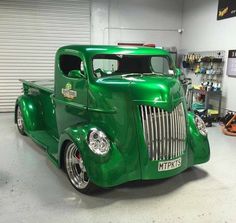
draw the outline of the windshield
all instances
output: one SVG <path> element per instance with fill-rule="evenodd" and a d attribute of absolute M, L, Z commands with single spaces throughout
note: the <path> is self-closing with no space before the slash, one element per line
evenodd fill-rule
<path fill-rule="evenodd" d="M 168 56 L 153 56 L 147 55 L 143 56 L 131 55 L 117 55 L 102 54 L 96 55 L 93 59 L 93 68 L 94 74 L 97 78 L 115 75 L 174 75 L 174 66 L 171 60 Z"/>

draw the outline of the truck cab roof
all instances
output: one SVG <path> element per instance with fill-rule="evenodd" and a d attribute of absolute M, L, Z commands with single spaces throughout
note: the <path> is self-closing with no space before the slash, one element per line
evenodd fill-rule
<path fill-rule="evenodd" d="M 67 45 L 69 46 L 64 46 L 58 49 L 58 52 L 78 51 L 89 56 L 93 56 L 97 54 L 117 54 L 136 55 L 169 55 L 169 53 L 165 50 L 157 48 L 146 47 L 128 46 L 121 46 L 103 45 Z"/>

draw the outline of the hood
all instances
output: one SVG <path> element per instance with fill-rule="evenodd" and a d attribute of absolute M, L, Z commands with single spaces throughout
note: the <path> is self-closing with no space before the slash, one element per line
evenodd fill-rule
<path fill-rule="evenodd" d="M 182 86 L 179 81 L 175 77 L 163 76 L 155 76 L 151 75 L 153 76 L 134 77 L 130 83 L 131 92 L 133 100 L 139 104 L 144 104 L 152 106 L 157 106 L 169 111 L 173 110 L 174 107 L 183 99 L 184 95 L 183 91 Z"/>
<path fill-rule="evenodd" d="M 173 110 L 174 107 L 183 99 L 184 95 L 182 87 L 179 81 L 175 77 L 151 75 L 152 76 L 142 76 L 138 75 L 136 76 L 126 76 L 128 77 L 116 76 L 108 77 L 99 79 L 97 82 L 101 87 L 101 85 L 113 92 L 112 94 L 116 92 L 121 92 L 127 96 L 127 98 L 129 94 L 130 99 L 138 104 L 143 104 L 153 106 L 157 106 L 169 111 Z"/>

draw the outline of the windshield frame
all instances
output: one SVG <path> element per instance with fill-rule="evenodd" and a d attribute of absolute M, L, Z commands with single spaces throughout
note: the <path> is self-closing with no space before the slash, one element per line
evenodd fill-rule
<path fill-rule="evenodd" d="M 174 62 L 169 54 L 127 54 L 120 54 L 118 53 L 116 54 L 103 53 L 94 55 L 91 58 L 91 69 L 93 74 L 93 78 L 98 79 L 106 77 L 116 76 L 117 75 L 121 76 L 125 75 L 129 76 L 140 74 L 140 76 L 147 76 L 151 75 L 162 76 L 169 76 L 167 77 L 174 76 L 172 77 L 176 76 L 176 67 Z M 130 73 L 126 73 L 114 72 L 114 74 L 112 75 L 110 75 L 98 77 L 97 76 L 94 69 L 94 59 L 106 59 L 105 57 L 105 56 L 109 57 L 107 59 L 113 59 L 118 60 L 119 56 L 125 56 L 144 57 L 148 57 L 150 69 L 153 72 L 149 73 L 136 72 Z M 170 69 L 168 70 L 173 70 L 173 74 L 168 74 L 160 72 L 155 72 L 152 67 L 151 64 L 151 59 L 154 57 L 159 57 L 166 58 Z M 97 58 L 95 57 L 100 57 L 98 56 L 104 56 L 104 58 Z M 115 58 L 112 58 L 113 57 Z"/>

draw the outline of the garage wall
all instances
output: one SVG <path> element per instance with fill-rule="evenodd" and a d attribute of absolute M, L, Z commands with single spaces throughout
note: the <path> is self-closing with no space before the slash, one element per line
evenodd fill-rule
<path fill-rule="evenodd" d="M 85 44 L 90 44 L 90 1 L 86 0 L 44 0 L 40 1 L 28 0 L 1 0 L 0 3 L 0 112 L 13 111 L 16 97 L 21 93 L 21 85 L 18 79 L 49 79 L 53 78 L 54 62 L 54 57 L 56 49 L 61 46 L 74 43 Z"/>
<path fill-rule="evenodd" d="M 229 49 L 236 49 L 236 42 L 235 38 L 236 34 L 236 17 L 219 21 L 216 20 L 218 4 L 218 0 L 184 0 L 183 17 L 183 25 L 184 31 L 182 35 L 181 48 L 188 51 L 197 51 L 220 50 L 226 50 L 226 56 Z M 235 98 L 236 92 L 236 78 L 228 77 L 224 71 L 223 88 L 223 93 L 226 103 L 225 108 L 230 109 L 236 111 L 236 102 Z M 225 64 L 225 68 L 228 66 Z"/>
<path fill-rule="evenodd" d="M 131 0 L 127 1 L 123 0 L 92 0 L 92 32 L 91 41 L 95 44 L 116 44 L 119 42 L 129 42 L 154 43 L 160 46 L 175 46 L 179 49 L 181 35 L 176 31 L 182 27 L 182 0 L 164 0 L 148 0 L 144 1 L 140 0 Z"/>

